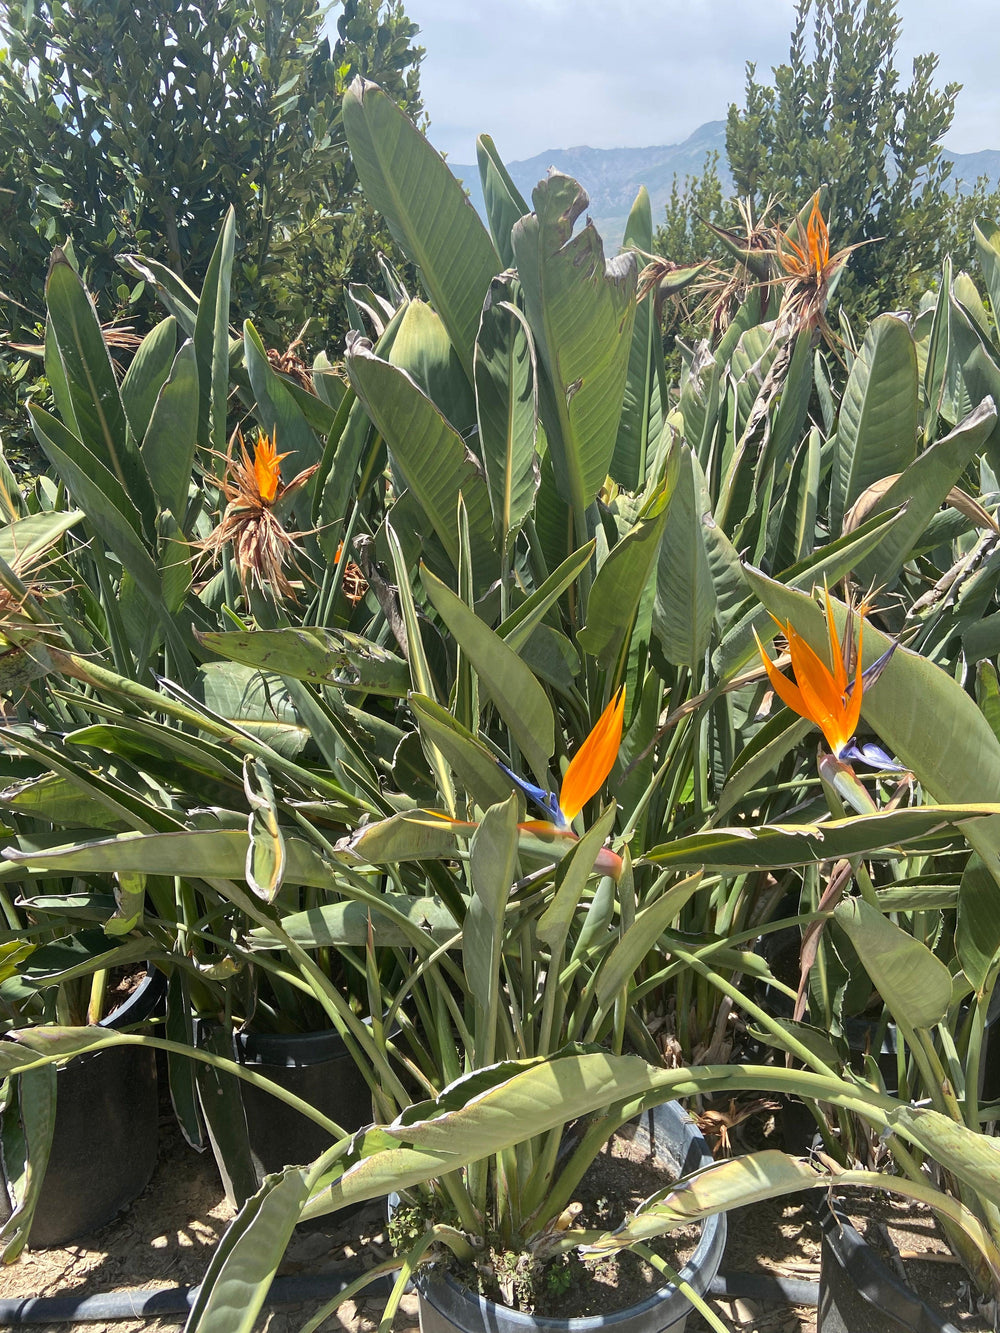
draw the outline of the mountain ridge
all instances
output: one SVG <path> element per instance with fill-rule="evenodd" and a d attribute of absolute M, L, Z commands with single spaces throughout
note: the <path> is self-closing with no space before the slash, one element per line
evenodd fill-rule
<path fill-rule="evenodd" d="M 552 168 L 573 176 L 585 188 L 590 200 L 588 213 L 605 241 L 617 246 L 623 233 L 628 214 L 640 186 L 645 184 L 651 198 L 654 228 L 660 223 L 675 180 L 682 183 L 685 176 L 701 174 L 708 154 L 719 152 L 719 174 L 725 191 L 731 186 L 725 152 L 725 120 L 705 122 L 679 144 L 632 148 L 593 149 L 585 145 L 564 149 L 548 149 L 527 159 L 504 163 L 516 186 L 530 205 L 533 186 Z M 960 181 L 966 192 L 984 175 L 995 189 L 1000 182 L 1000 150 L 984 150 L 974 153 L 944 152 L 945 158 L 953 163 L 952 179 Z M 464 184 L 477 211 L 485 216 L 478 166 L 448 163 L 452 171 Z"/>

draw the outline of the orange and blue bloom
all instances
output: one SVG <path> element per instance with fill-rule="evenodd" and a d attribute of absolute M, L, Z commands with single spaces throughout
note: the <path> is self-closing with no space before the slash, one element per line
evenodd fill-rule
<path fill-rule="evenodd" d="M 599 790 L 612 770 L 621 744 L 624 712 L 624 691 L 622 687 L 609 703 L 568 766 L 558 796 L 522 779 L 497 759 L 499 766 L 515 785 L 541 807 L 548 819 L 523 822 L 517 825 L 521 850 L 535 857 L 561 859 L 579 838 L 570 823 Z M 442 811 L 422 809 L 402 812 L 377 823 L 363 825 L 338 845 L 338 850 L 354 858 L 380 864 L 387 860 L 384 834 L 405 825 L 441 830 L 447 835 L 466 837 L 478 827 L 474 821 L 456 819 Z M 593 871 L 619 879 L 623 871 L 623 859 L 608 847 L 601 847 L 595 856 Z M 441 847 L 430 853 L 424 848 L 406 854 L 408 858 L 442 854 Z M 401 859 L 398 844 L 393 843 L 393 859 Z"/>
<path fill-rule="evenodd" d="M 613 768 L 621 744 L 624 715 L 625 690 L 623 685 L 606 707 L 566 769 L 558 796 L 524 780 L 498 760 L 499 765 L 511 780 L 550 817 L 544 821 L 532 821 L 520 827 L 536 832 L 569 831 L 575 818 L 591 798 L 599 791 Z"/>
<path fill-rule="evenodd" d="M 756 635 L 758 649 L 774 692 L 791 710 L 820 728 L 836 760 L 848 762 L 853 759 L 876 767 L 898 769 L 899 765 L 877 745 L 871 742 L 858 745 L 856 738 L 864 690 L 873 686 L 895 651 L 895 642 L 867 671 L 861 668 L 864 611 L 861 607 L 854 680 L 849 682 L 848 664 L 852 655 L 853 642 L 849 627 L 842 646 L 838 643 L 829 593 L 825 592 L 825 607 L 832 665 L 832 671 L 789 622 L 774 621 L 786 636 L 795 682 L 784 675 L 770 658 Z"/>

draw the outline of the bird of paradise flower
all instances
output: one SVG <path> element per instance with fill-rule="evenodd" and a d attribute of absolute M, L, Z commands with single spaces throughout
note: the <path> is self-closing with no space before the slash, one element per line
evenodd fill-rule
<path fill-rule="evenodd" d="M 776 256 L 784 272 L 780 279 L 787 284 L 780 321 L 782 328 L 799 330 L 817 328 L 826 341 L 833 343 L 834 336 L 824 316 L 835 278 L 853 251 L 868 243 L 864 241 L 846 246 L 831 256 L 828 226 L 820 208 L 820 190 L 813 195 L 811 211 L 803 232 L 800 225 L 798 241 L 779 227 L 775 228 Z"/>
<path fill-rule="evenodd" d="M 859 607 L 859 629 L 856 655 L 853 643 L 852 613 L 850 607 L 843 643 L 838 643 L 829 592 L 824 590 L 826 620 L 832 666 L 832 671 L 788 621 L 784 624 L 772 617 L 785 635 L 795 680 L 789 680 L 771 659 L 754 630 L 758 649 L 774 692 L 794 712 L 818 726 L 836 759 L 843 762 L 854 760 L 879 768 L 899 769 L 899 765 L 874 742 L 857 743 L 856 734 L 859 723 L 864 691 L 873 687 L 895 651 L 895 642 L 865 671 L 861 665 L 864 621 L 867 605 Z M 856 656 L 854 680 L 849 682 L 848 673 L 852 656 Z"/>
<path fill-rule="evenodd" d="M 232 441 L 220 485 L 227 504 L 220 523 L 200 546 L 216 558 L 226 545 L 231 545 L 238 573 L 244 588 L 254 582 L 261 588 L 269 588 L 280 597 L 294 597 L 294 588 L 284 571 L 297 543 L 284 526 L 277 512 L 317 470 L 317 464 L 307 468 L 286 484 L 282 482 L 280 464 L 289 453 L 277 454 L 276 437 L 261 433 L 256 442 L 252 461 L 240 432 L 238 433 L 241 458 L 232 457 Z"/>
<path fill-rule="evenodd" d="M 561 858 L 579 838 L 571 825 L 587 803 L 598 793 L 610 774 L 619 752 L 623 730 L 625 691 L 623 686 L 605 708 L 568 766 L 557 794 L 526 781 L 499 760 L 498 765 L 517 787 L 541 808 L 548 818 L 521 822 L 517 825 L 524 848 Z M 455 819 L 441 811 L 420 810 L 407 812 L 364 827 L 337 845 L 337 851 L 378 864 L 384 847 L 397 852 L 400 844 L 391 835 L 401 825 L 417 825 L 435 834 L 464 833 L 477 827 L 476 822 Z M 594 869 L 617 879 L 623 872 L 622 858 L 608 848 L 602 848 L 595 859 Z"/>

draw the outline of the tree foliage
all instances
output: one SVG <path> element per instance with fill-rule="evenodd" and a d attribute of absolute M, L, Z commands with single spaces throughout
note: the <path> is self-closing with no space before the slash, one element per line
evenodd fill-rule
<path fill-rule="evenodd" d="M 937 273 L 944 255 L 962 243 L 964 209 L 951 181 L 951 163 L 942 157 L 941 142 L 952 123 L 959 84 L 935 88 L 936 55 L 917 55 L 908 81 L 895 66 L 900 27 L 896 0 L 797 0 L 788 61 L 772 70 L 773 83 L 758 80 L 755 65 L 748 64 L 743 107 L 730 106 L 725 143 L 735 196 L 751 200 L 758 217 L 772 197 L 777 201 L 778 217 L 792 215 L 822 183 L 828 186 L 826 206 L 837 248 L 864 243 L 854 254 L 838 295 L 862 319 L 884 310 L 910 307 Z M 686 235 L 679 227 L 686 211 L 682 196 L 659 240 Z M 685 186 L 695 212 L 705 188 L 703 181 Z M 680 262 L 691 262 L 692 253 L 673 255 Z M 698 234 L 689 227 L 686 238 L 692 243 Z M 721 221 L 718 209 L 709 220 Z"/>
<path fill-rule="evenodd" d="M 415 27 L 397 0 L 344 0 L 333 39 L 323 31 L 327 9 L 316 0 L 42 0 L 38 4 L 0 3 L 0 124 L 0 293 L 8 336 L 23 336 L 44 313 L 43 283 L 52 246 L 69 242 L 105 320 L 134 309 L 144 296 L 124 283 L 115 255 L 135 249 L 165 262 L 197 289 L 204 275 L 222 218 L 230 204 L 235 210 L 240 249 L 233 275 L 235 306 L 275 342 L 291 340 L 309 315 L 316 316 L 316 341 L 335 337 L 345 324 L 340 288 L 371 269 L 374 252 L 391 244 L 370 210 L 362 208 L 341 122 L 342 91 L 356 74 L 376 80 L 414 117 L 421 113 Z"/>

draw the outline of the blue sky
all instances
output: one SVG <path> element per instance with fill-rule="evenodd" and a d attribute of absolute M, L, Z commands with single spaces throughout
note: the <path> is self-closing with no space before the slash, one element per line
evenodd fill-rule
<path fill-rule="evenodd" d="M 787 58 L 794 0 L 484 0 L 405 0 L 406 13 L 421 26 L 426 55 L 420 77 L 433 143 L 458 163 L 475 162 L 475 135 L 490 132 L 503 158 L 518 161 L 550 148 L 647 146 L 680 142 L 705 121 L 724 118 L 730 101 L 741 101 L 745 61 L 756 61 L 759 78 Z M 960 153 L 1000 147 L 1000 81 L 998 77 L 997 0 L 897 0 L 902 29 L 896 67 L 907 73 L 914 54 L 932 49 L 940 56 L 937 84 L 956 80 L 964 85 L 947 145 Z"/>

